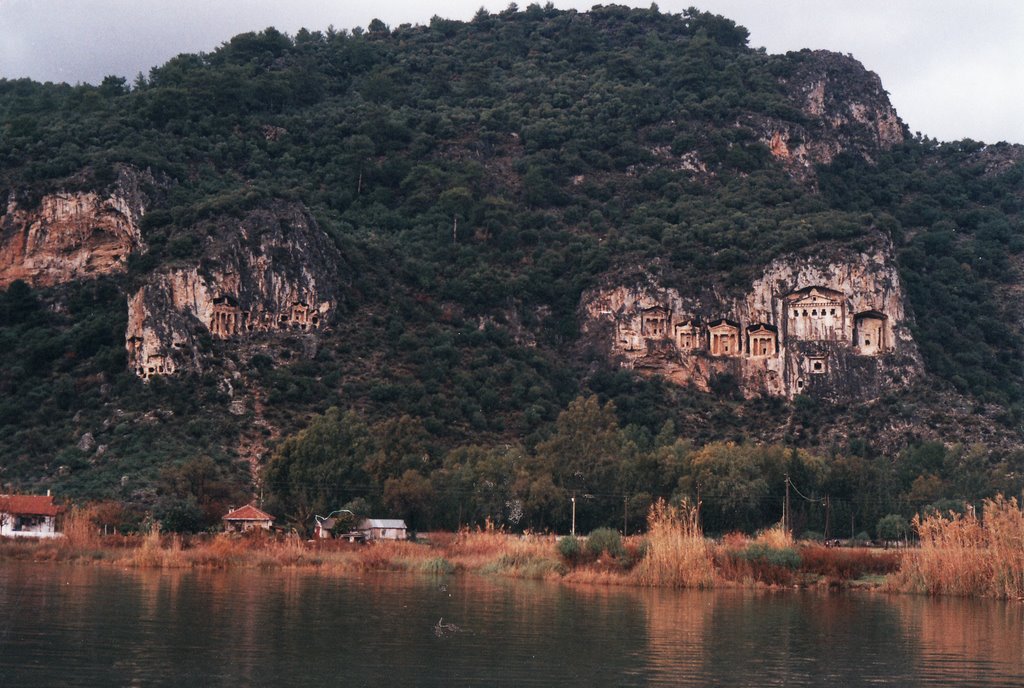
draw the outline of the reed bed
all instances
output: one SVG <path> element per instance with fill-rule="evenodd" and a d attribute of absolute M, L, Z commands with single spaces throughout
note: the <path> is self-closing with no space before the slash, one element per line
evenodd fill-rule
<path fill-rule="evenodd" d="M 98 510 L 94 505 L 73 506 L 64 517 L 62 531 L 64 536 L 58 540 L 63 548 L 79 550 L 95 549 L 100 547 L 101 539 L 93 520 Z"/>
<path fill-rule="evenodd" d="M 789 530 L 780 522 L 775 525 L 758 532 L 753 541 L 754 544 L 778 550 L 794 547 L 794 540 Z"/>
<path fill-rule="evenodd" d="M 870 577 L 886 576 L 899 571 L 903 559 L 903 550 L 881 550 L 866 548 L 848 548 L 826 547 L 816 543 L 800 546 L 801 572 L 819 576 L 830 582 L 853 581 Z"/>
<path fill-rule="evenodd" d="M 558 578 L 568 570 L 555 553 L 554 538 L 527 534 L 523 535 L 513 535 L 490 526 L 476 530 L 463 529 L 454 538 L 437 542 L 446 559 L 459 569 L 479 571 L 483 573 L 533 579 Z M 431 542 L 435 541 L 435 537 L 431 535 Z"/>
<path fill-rule="evenodd" d="M 935 514 L 915 517 L 912 523 L 920 539 L 920 548 L 906 552 L 902 568 L 889 582 L 890 588 L 897 591 L 926 593 L 934 595 L 979 596 L 1003 598 L 1024 598 L 1024 515 L 1016 499 L 998 495 L 983 502 L 982 519 L 973 510 L 965 514 Z"/>
<path fill-rule="evenodd" d="M 0 559 L 73 561 L 131 567 L 175 569 L 300 568 L 336 573 L 397 571 L 444 575 L 464 571 L 521 578 L 565 580 L 572 583 L 701 588 L 717 586 L 805 585 L 844 586 L 856 581 L 863 585 L 877 585 L 888 575 L 887 590 L 937 594 L 1024 598 L 1024 515 L 1016 500 L 999 496 L 984 503 L 983 519 L 973 513 L 921 516 L 913 521 L 921 541 L 921 548 L 895 551 L 860 548 L 829 548 L 807 543 L 795 543 L 779 525 L 753 537 L 731 533 L 717 543 L 704 538 L 696 506 L 656 503 L 648 515 L 648 534 L 620 540 L 613 531 L 593 533 L 595 540 L 512 534 L 492 527 L 449 533 L 430 533 L 421 542 L 393 541 L 358 544 L 260 533 L 205 535 L 186 537 L 153 531 L 143 536 L 99 536 L 89 507 L 72 509 L 64 521 L 64 538 L 42 541 L 0 540 Z"/>
<path fill-rule="evenodd" d="M 648 532 L 646 553 L 634 570 L 634 578 L 640 585 L 685 588 L 709 588 L 715 583 L 716 578 L 711 551 L 701 529 L 698 508 L 685 503 L 677 507 L 671 506 L 660 500 L 652 506 L 648 516 Z"/>

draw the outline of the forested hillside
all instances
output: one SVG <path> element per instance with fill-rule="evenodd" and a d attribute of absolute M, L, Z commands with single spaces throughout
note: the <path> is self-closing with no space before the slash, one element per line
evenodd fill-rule
<path fill-rule="evenodd" d="M 236 36 L 210 54 L 180 56 L 131 81 L 113 75 L 96 87 L 0 80 L 0 185 L 10 200 L 0 225 L 5 261 L 22 255 L 30 214 L 54 198 L 129 198 L 136 204 L 139 237 L 89 277 L 35 280 L 27 257 L 0 298 L 0 485 L 124 503 L 123 525 L 148 513 L 181 530 L 208 527 L 225 507 L 261 493 L 268 508 L 298 524 L 339 507 L 405 516 L 417 529 L 493 521 L 514 528 L 566 528 L 572 494 L 583 529 L 626 521 L 633 530 L 655 497 L 702 497 L 709 529 L 755 528 L 778 519 L 786 473 L 809 499 L 799 504 L 801 527 L 824 530 L 826 494 L 832 523 L 869 531 L 881 516 L 1020 490 L 1024 323 L 1020 304 L 1024 151 L 1017 145 L 933 141 L 896 121 L 877 79 L 849 57 L 810 51 L 775 56 L 747 47 L 747 31 L 727 19 L 693 10 L 678 14 L 605 6 L 582 13 L 532 5 L 459 22 L 436 17 L 427 25 L 281 33 L 273 29 Z M 580 299 L 587 289 L 647 278 L 678 290 L 745 291 L 772 260 L 866 250 L 889 245 L 904 288 L 909 325 L 926 373 L 917 383 L 863 403 L 833 404 L 803 393 L 793 399 L 745 394 L 726 379 L 708 393 L 620 368 L 598 354 L 581 333 Z M 215 290 L 223 279 L 243 284 L 210 297 L 225 314 L 240 296 L 282 309 L 287 289 L 316 287 L 323 317 L 302 330 L 214 332 L 174 299 L 173 327 L 148 305 L 145 337 L 171 337 L 188 355 L 143 381 L 126 346 L 130 298 L 166 284 Z M 297 246 L 317 253 L 296 259 Z"/>

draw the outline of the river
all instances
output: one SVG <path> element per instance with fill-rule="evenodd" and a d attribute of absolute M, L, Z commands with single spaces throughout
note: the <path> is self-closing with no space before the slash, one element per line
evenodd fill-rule
<path fill-rule="evenodd" d="M 866 593 L 731 591 L 703 592 L 584 587 L 460 575 L 440 578 L 380 573 L 355 578 L 298 571 L 158 571 L 44 563 L 0 563 L 0 686 L 317 686 L 680 686 L 963 685 L 1024 686 L 1024 608 L 1020 603 L 927 598 Z"/>

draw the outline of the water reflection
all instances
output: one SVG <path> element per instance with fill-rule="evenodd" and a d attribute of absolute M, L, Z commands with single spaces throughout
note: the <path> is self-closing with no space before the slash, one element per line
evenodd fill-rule
<path fill-rule="evenodd" d="M 867 595 L 730 591 L 711 593 L 605 588 L 581 588 L 469 576 L 435 578 L 380 574 L 355 578 L 295 572 L 161 572 L 53 565 L 4 564 L 0 570 L 0 686 L 154 686 L 191 684 L 208 686 L 659 685 L 952 685 L 1024 685 L 1024 622 L 1019 604 Z"/>
<path fill-rule="evenodd" d="M 1005 602 L 955 599 L 930 600 L 926 598 L 908 597 L 893 600 L 893 605 L 899 609 L 905 633 L 917 639 L 922 659 L 917 670 L 935 684 L 942 683 L 944 676 L 957 671 L 967 681 L 982 682 L 991 678 L 993 685 L 1000 682 L 994 678 L 1003 675 L 1017 685 L 1024 683 L 1024 609 L 1019 602 Z M 1016 668 L 1014 673 L 1007 672 L 1008 668 Z"/>

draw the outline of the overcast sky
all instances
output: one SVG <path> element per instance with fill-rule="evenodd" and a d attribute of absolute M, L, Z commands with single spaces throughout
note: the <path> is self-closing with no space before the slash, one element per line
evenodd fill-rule
<path fill-rule="evenodd" d="M 1019 0 L 857 0 L 667 0 L 658 4 L 662 11 L 676 13 L 691 5 L 727 16 L 750 30 L 750 44 L 777 53 L 804 48 L 827 49 L 851 54 L 880 76 L 898 112 L 911 129 L 941 140 L 970 138 L 991 143 L 1003 140 L 1024 144 L 1024 3 Z M 427 23 L 432 15 L 468 20 L 480 6 L 496 12 L 508 6 L 508 0 L 378 0 L 371 2 L 348 0 L 0 0 L 0 77 L 30 77 L 36 80 L 97 83 L 108 73 L 131 78 L 182 52 L 210 51 L 237 33 L 273 26 L 292 35 L 301 26 L 312 29 L 365 27 L 374 16 L 389 25 Z M 556 8 L 586 10 L 595 1 L 555 0 Z M 651 1 L 618 3 L 647 8 Z"/>

